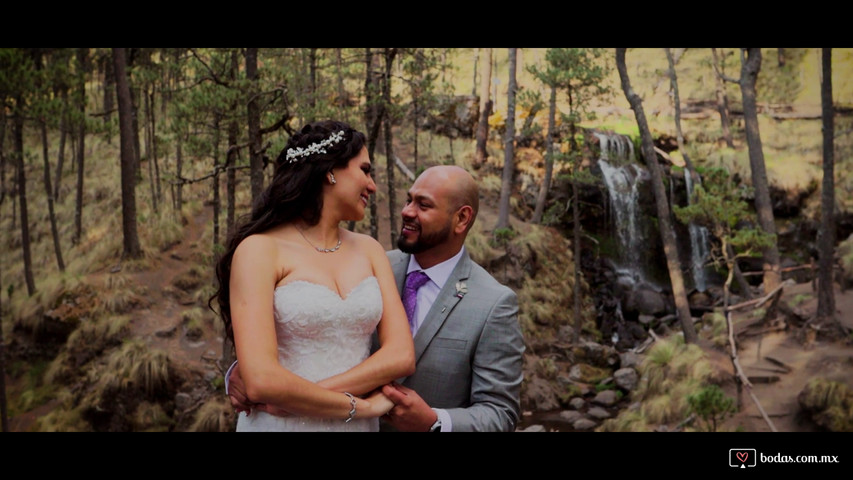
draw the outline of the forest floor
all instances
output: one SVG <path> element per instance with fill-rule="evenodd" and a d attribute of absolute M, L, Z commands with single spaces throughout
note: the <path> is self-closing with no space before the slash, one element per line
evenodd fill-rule
<path fill-rule="evenodd" d="M 741 392 L 742 409 L 725 423 L 724 428 L 733 430 L 739 427 L 748 432 L 770 432 L 774 430 L 781 432 L 812 432 L 821 430 L 815 423 L 801 415 L 797 397 L 809 380 L 818 377 L 843 383 L 853 390 L 853 341 L 849 338 L 833 341 L 804 334 L 804 330 L 792 328 L 770 331 L 757 335 L 743 336 L 747 329 L 735 327 L 738 334 L 737 350 L 739 362 L 748 378 L 753 379 L 751 389 L 773 426 L 767 422 L 746 388 Z M 817 294 L 813 292 L 811 283 L 801 283 L 785 289 L 781 301 L 789 302 L 805 298 L 795 308 L 806 318 L 813 318 L 817 310 Z M 849 331 L 853 330 L 853 288 L 844 292 L 835 284 L 835 300 L 838 321 Z M 719 359 L 729 372 L 733 372 L 731 360 L 727 357 Z M 741 315 L 733 320 L 736 325 L 748 326 L 748 321 Z M 736 388 L 731 384 L 726 393 L 736 399 Z"/>

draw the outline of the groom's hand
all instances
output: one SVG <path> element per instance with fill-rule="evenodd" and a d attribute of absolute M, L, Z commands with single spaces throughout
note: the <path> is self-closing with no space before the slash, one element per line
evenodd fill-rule
<path fill-rule="evenodd" d="M 392 401 L 395 405 L 385 417 L 391 425 L 400 431 L 416 431 L 427 432 L 437 419 L 437 413 L 413 390 L 396 383 L 392 383 L 382 387 L 382 393 Z"/>

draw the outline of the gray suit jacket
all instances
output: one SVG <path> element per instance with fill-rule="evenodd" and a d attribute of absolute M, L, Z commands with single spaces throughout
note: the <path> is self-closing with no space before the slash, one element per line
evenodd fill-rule
<path fill-rule="evenodd" d="M 518 308 L 517 296 L 514 291 L 498 282 L 465 252 L 427 314 L 414 339 L 416 362 L 416 372 L 412 375 L 397 381 L 413 389 L 432 407 L 446 409 L 451 417 L 453 431 L 513 431 L 520 417 L 520 395 L 524 346 L 521 330 L 517 320 Z M 387 254 L 401 293 L 403 288 L 410 255 L 394 249 Z M 461 296 L 457 291 L 457 282 L 464 282 L 468 291 Z"/>

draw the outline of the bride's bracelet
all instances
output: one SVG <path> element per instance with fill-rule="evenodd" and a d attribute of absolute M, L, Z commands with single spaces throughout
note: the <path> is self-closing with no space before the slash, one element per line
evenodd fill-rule
<path fill-rule="evenodd" d="M 350 401 L 351 409 L 349 413 L 349 418 L 346 419 L 345 422 L 346 423 L 350 422 L 355 416 L 356 412 L 356 401 L 355 397 L 351 394 L 347 392 L 344 392 L 345 395 L 349 397 Z"/>

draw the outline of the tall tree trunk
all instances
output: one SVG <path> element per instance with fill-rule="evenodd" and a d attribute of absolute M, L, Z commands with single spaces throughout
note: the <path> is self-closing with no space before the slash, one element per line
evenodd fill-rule
<path fill-rule="evenodd" d="M 640 98 L 633 90 L 630 83 L 625 62 L 626 48 L 616 48 L 616 55 L 617 68 L 619 72 L 623 90 L 635 114 L 642 141 L 643 154 L 652 177 L 652 181 L 656 202 L 659 226 L 665 254 L 678 317 L 687 343 L 695 343 L 698 339 L 692 319 L 687 298 L 683 277 L 675 240 L 675 235 L 670 222 L 670 211 L 660 168 L 654 148 L 653 140 L 648 126 Z"/>
<path fill-rule="evenodd" d="M 389 215 L 390 245 L 395 246 L 398 234 L 397 227 L 395 183 L 395 167 L 392 137 L 392 117 L 389 112 L 391 104 L 391 74 L 393 62 L 397 52 L 397 48 L 385 48 L 385 73 L 383 81 L 383 95 L 385 115 L 384 122 L 384 136 L 386 156 L 386 164 L 388 195 Z"/>
<path fill-rule="evenodd" d="M 481 76 L 479 106 L 480 115 L 476 135 L 476 145 L 475 156 L 473 165 L 476 170 L 487 160 L 487 145 L 489 125 L 488 124 L 488 118 L 492 110 L 492 103 L 489 92 L 491 80 L 492 48 L 485 48 L 483 55 L 483 70 Z"/>
<path fill-rule="evenodd" d="M 74 233 L 72 237 L 72 244 L 77 246 L 80 242 L 82 233 L 82 221 L 85 151 L 85 136 L 86 132 L 85 113 L 86 98 L 85 81 L 85 75 L 88 52 L 88 48 L 78 48 L 77 53 L 78 66 L 80 66 L 76 81 L 76 93 L 75 97 L 78 110 L 84 116 L 79 120 L 76 131 L 78 136 L 76 144 L 75 163 L 77 168 L 76 185 L 75 212 L 75 226 Z M 113 71 L 113 80 L 115 73 L 114 68 Z"/>
<path fill-rule="evenodd" d="M 56 259 L 59 270 L 65 272 L 65 266 L 62 255 L 60 244 L 54 205 L 53 190 L 51 186 L 50 175 L 50 169 L 48 147 L 48 138 L 46 121 L 41 119 L 40 123 L 42 139 L 44 168 L 44 182 L 48 206 L 48 212 Z"/>
<path fill-rule="evenodd" d="M 216 246 L 219 245 L 220 227 L 220 215 L 221 205 L 220 182 L 219 177 L 220 175 L 219 152 L 221 113 L 214 113 L 213 126 L 213 167 L 214 173 L 212 177 L 213 205 L 213 237 L 212 241 L 213 251 L 216 252 Z"/>
<path fill-rule="evenodd" d="M 141 147 L 139 135 L 139 106 L 140 102 L 139 87 L 130 83 L 129 74 L 127 80 L 129 88 L 132 113 L 131 119 L 132 123 L 132 130 L 134 153 L 134 169 L 136 173 L 133 181 L 137 184 L 142 181 L 141 160 Z M 126 70 L 137 63 L 137 58 L 141 49 L 134 48 L 126 49 L 127 54 Z"/>
<path fill-rule="evenodd" d="M 261 149 L 260 116 L 260 108 L 258 103 L 259 87 L 257 54 L 258 48 L 247 48 L 245 55 L 246 78 L 250 83 L 249 93 L 250 97 L 247 106 L 250 160 L 252 202 L 256 200 L 262 192 L 264 185 L 263 161 Z"/>
<path fill-rule="evenodd" d="M 781 282 L 780 263 L 779 254 L 775 238 L 776 232 L 772 207 L 758 123 L 757 106 L 755 85 L 761 64 L 761 53 L 759 48 L 742 49 L 742 65 L 740 83 L 743 100 L 744 117 L 753 187 L 755 191 L 755 205 L 758 216 L 758 222 L 762 230 L 766 233 L 775 236 L 772 245 L 764 250 L 763 270 L 764 274 L 764 294 L 771 293 Z M 765 318 L 770 319 L 775 318 L 775 308 L 770 308 Z"/>
<path fill-rule="evenodd" d="M 544 212 L 545 205 L 552 178 L 553 170 L 553 160 L 554 154 L 553 149 L 556 114 L 556 97 L 557 91 L 556 84 L 552 84 L 550 88 L 549 108 L 548 127 L 546 141 L 545 169 L 543 181 L 539 191 L 533 215 L 532 222 L 537 224 L 541 223 Z"/>
<path fill-rule="evenodd" d="M 819 256 L 818 289 L 818 303 L 817 318 L 821 323 L 834 322 L 835 314 L 835 303 L 832 279 L 834 263 L 835 228 L 834 201 L 835 194 L 834 181 L 834 112 L 832 92 L 832 81 L 831 48 L 822 48 L 822 68 L 821 89 L 823 152 L 823 174 L 821 194 L 821 226 L 817 240 Z"/>
<path fill-rule="evenodd" d="M 29 296 L 34 295 L 36 291 L 32 269 L 31 242 L 29 231 L 28 218 L 28 212 L 26 196 L 26 178 L 24 160 L 23 124 L 24 122 L 22 109 L 23 107 L 23 98 L 21 94 L 17 94 L 15 104 L 14 129 L 15 155 L 17 162 L 17 176 L 18 183 L 17 188 L 20 207 L 20 212 L 23 256 L 24 262 L 24 273 Z"/>
<path fill-rule="evenodd" d="M 123 258 L 141 258 L 142 252 L 137 232 L 135 193 L 137 164 L 134 157 L 133 109 L 126 71 L 126 48 L 113 48 L 116 84 L 116 95 L 118 102 L 120 134 L 121 178 L 123 226 Z"/>
<path fill-rule="evenodd" d="M 317 48 L 309 48 L 309 69 L 310 81 L 309 104 L 311 108 L 311 117 L 307 120 L 312 123 L 315 119 L 316 100 L 318 86 L 317 79 Z"/>
<path fill-rule="evenodd" d="M 680 152 L 684 159 L 687 168 L 696 185 L 701 181 L 685 149 L 683 134 L 681 127 L 681 116 L 680 101 L 677 78 L 675 67 L 675 61 L 669 48 L 664 48 L 667 57 L 669 68 L 669 74 L 671 82 L 671 87 L 673 94 L 673 102 L 675 123 L 677 138 L 677 144 Z"/>
<path fill-rule="evenodd" d="M 506 122 L 506 132 L 504 142 L 504 164 L 502 176 L 502 183 L 499 201 L 499 214 L 497 224 L 495 230 L 510 227 L 509 220 L 510 197 L 514 167 L 515 107 L 516 81 L 516 48 L 509 48 L 509 63 L 508 102 Z"/>
<path fill-rule="evenodd" d="M 725 83 L 723 79 L 724 72 L 722 63 L 718 60 L 716 48 L 712 48 L 713 64 L 716 73 L 715 77 L 717 106 L 720 117 L 723 136 L 727 146 L 730 148 L 734 148 L 733 140 L 731 135 L 729 114 L 728 99 L 725 89 Z"/>
<path fill-rule="evenodd" d="M 473 66 L 472 87 L 472 91 L 471 95 L 476 97 L 477 93 L 477 70 L 479 59 L 480 48 L 474 48 L 473 61 Z"/>
<path fill-rule="evenodd" d="M 348 105 L 348 96 L 346 92 L 344 81 L 343 69 L 342 48 L 335 48 L 335 57 L 337 88 L 337 97 L 335 103 L 338 109 L 338 116 L 342 118 L 343 120 L 348 121 L 347 113 L 349 110 Z"/>
<path fill-rule="evenodd" d="M 229 237 L 234 233 L 236 217 L 236 171 L 235 169 L 238 152 L 237 144 L 239 135 L 239 126 L 237 122 L 238 107 L 236 102 L 231 105 L 231 112 L 228 131 L 228 149 L 226 155 L 226 169 L 227 173 L 226 178 L 227 210 L 226 214 L 227 236 Z M 232 83 L 236 81 L 239 64 L 238 53 L 236 49 L 232 51 L 230 76 Z"/>
<path fill-rule="evenodd" d="M 176 174 L 178 178 L 182 178 L 183 160 L 182 153 L 183 133 L 178 135 L 176 142 Z M 176 185 L 176 190 L 174 210 L 176 214 L 177 219 L 181 220 L 182 216 L 183 196 L 182 198 L 183 187 L 183 183 L 179 181 Z"/>
<path fill-rule="evenodd" d="M 159 164 L 157 151 L 158 145 L 157 146 L 155 104 L 154 90 L 152 89 L 149 94 L 149 102 L 151 109 L 149 117 L 149 121 L 151 134 L 151 152 L 149 161 L 153 162 L 154 172 L 155 197 L 157 205 L 162 199 L 162 195 L 159 171 Z"/>
<path fill-rule="evenodd" d="M 0 296 L 0 431 L 5 432 L 9 432 L 6 392 L 5 379 L 6 374 L 5 359 L 5 346 L 3 332 L 3 315 L 2 296 Z M 2 291 L 2 282 L 0 282 L 0 291 Z M 0 274 L 0 279 L 3 277 Z"/>
<path fill-rule="evenodd" d="M 53 199 L 58 202 L 60 199 L 60 186 L 65 156 L 65 146 L 67 138 L 68 121 L 68 106 L 67 89 L 63 89 L 57 94 L 61 98 L 62 110 L 60 114 L 60 119 L 59 132 L 60 136 L 57 157 L 57 161 L 55 178 L 55 182 L 53 188 Z"/>
<path fill-rule="evenodd" d="M 156 215 L 158 212 L 158 202 L 155 185 L 154 164 L 152 157 L 153 149 L 153 136 L 151 120 L 153 116 L 151 110 L 153 106 L 148 93 L 148 87 L 147 85 L 141 90 L 144 97 L 144 105 L 145 115 L 147 120 L 145 124 L 145 143 L 146 155 L 148 166 L 148 170 L 152 210 Z"/>
<path fill-rule="evenodd" d="M 114 68 L 111 56 L 105 54 L 101 59 L 100 63 L 104 74 L 103 83 L 103 122 L 105 126 L 110 122 L 112 112 L 114 108 L 115 80 Z M 110 144 L 111 136 L 107 134 L 107 140 Z M 78 58 L 79 56 L 79 49 L 78 51 Z"/>
<path fill-rule="evenodd" d="M 420 103 L 421 97 L 421 85 L 415 80 L 415 86 L 412 91 L 412 109 L 413 113 L 412 117 L 413 129 L 413 172 L 417 173 L 419 158 L 419 137 L 420 111 L 422 107 Z M 415 60 L 417 67 L 417 71 L 423 71 L 425 67 L 423 65 L 424 52 L 423 49 L 417 49 L 414 53 Z"/>
<path fill-rule="evenodd" d="M 365 123 L 367 126 L 367 146 L 370 160 L 375 165 L 374 157 L 374 153 L 380 128 L 384 114 L 383 102 L 379 94 L 382 85 L 377 85 L 376 74 L 373 69 L 374 57 L 370 48 L 367 48 L 365 58 L 366 65 L 365 94 L 366 98 Z M 373 238 L 378 240 L 378 209 L 376 203 L 376 195 L 370 195 L 370 234 Z M 351 224 L 349 229 L 353 229 L 353 224 Z M 389 214 L 394 216 L 394 211 Z"/>
<path fill-rule="evenodd" d="M 9 431 L 8 422 L 5 380 L 6 371 L 5 364 L 5 345 L 3 335 L 3 316 L 2 293 L 0 293 L 0 427 L 4 433 Z M 5 199 L 5 155 L 4 150 L 6 123 L 6 114 L 5 109 L 0 109 L 0 207 Z M 0 95 L 0 103 L 5 104 L 5 95 Z M 0 292 L 2 292 L 2 271 L 0 271 Z"/>
<path fill-rule="evenodd" d="M 6 108 L 0 108 L 0 203 L 1 205 L 6 195 L 6 183 L 5 179 L 6 173 L 6 159 L 4 146 L 5 142 L 6 126 Z M 6 100 L 5 95 L 0 95 L 0 103 L 5 104 Z"/>

